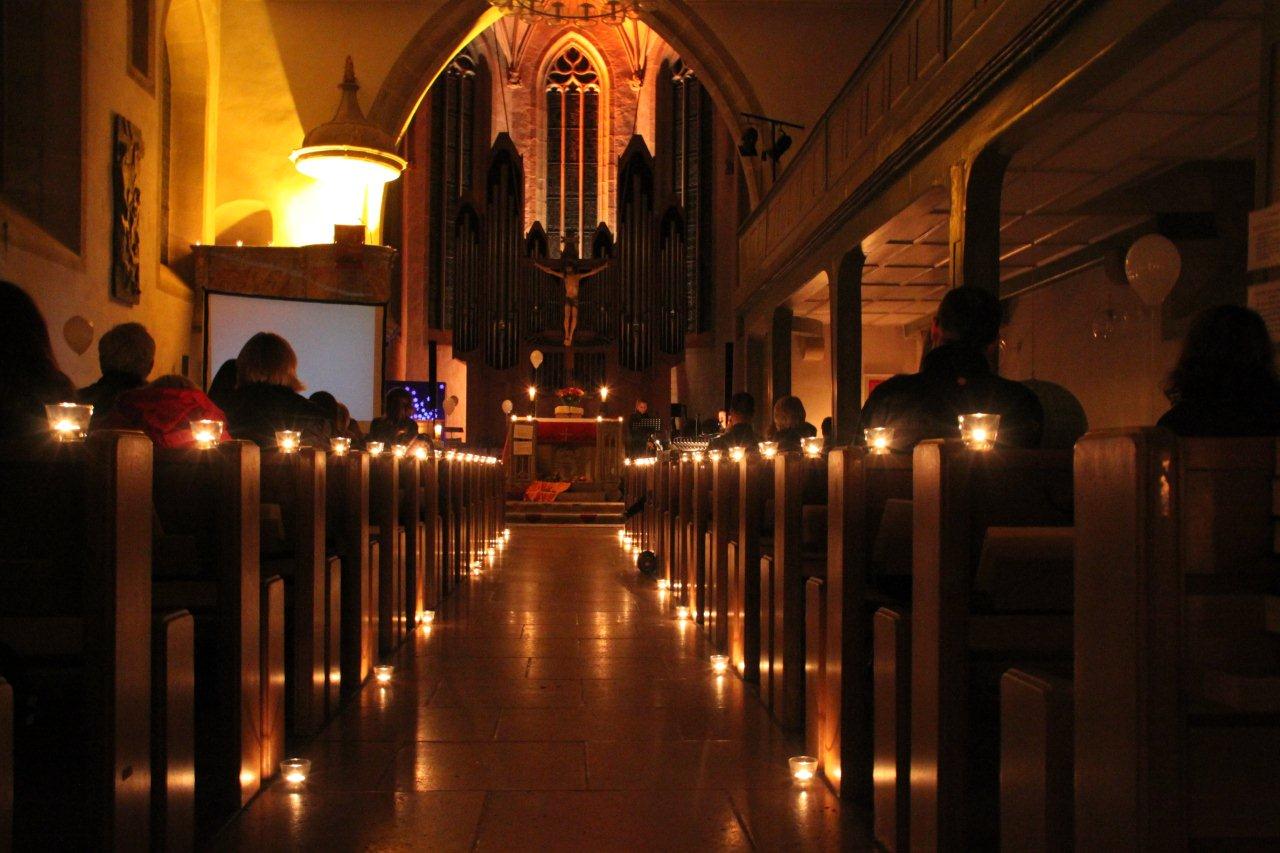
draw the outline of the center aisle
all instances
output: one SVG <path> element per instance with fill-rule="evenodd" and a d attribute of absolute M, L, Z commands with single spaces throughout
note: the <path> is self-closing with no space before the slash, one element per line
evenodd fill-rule
<path fill-rule="evenodd" d="M 278 782 L 263 792 L 215 841 L 219 849 L 306 848 L 345 849 L 388 848 L 441 850 L 780 849 L 844 850 L 870 846 L 862 829 L 820 781 L 794 786 L 786 762 L 802 745 L 776 728 L 754 694 L 734 675 L 715 676 L 707 659 L 712 652 L 697 626 L 675 621 L 651 581 L 641 579 L 620 547 L 613 526 L 515 526 L 508 548 L 448 599 L 431 628 L 403 647 L 390 688 L 369 684 L 303 755 L 314 762 L 307 785 L 295 794 Z"/>

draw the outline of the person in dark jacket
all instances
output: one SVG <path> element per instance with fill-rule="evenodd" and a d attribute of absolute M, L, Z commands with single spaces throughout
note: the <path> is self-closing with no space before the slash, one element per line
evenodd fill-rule
<path fill-rule="evenodd" d="M 932 349 L 923 359 L 919 373 L 897 375 L 876 386 L 863 407 L 862 428 L 887 427 L 894 429 L 893 447 L 907 450 L 924 439 L 959 437 L 958 416 L 981 412 L 1001 415 L 997 445 L 1032 448 L 1040 447 L 1044 416 L 1036 395 L 1022 384 L 999 377 L 989 367 L 997 346 L 1001 314 L 998 298 L 986 290 L 969 286 L 950 290 L 941 303 L 931 329 Z"/>
<path fill-rule="evenodd" d="M 363 447 L 364 438 L 358 424 L 351 416 L 348 408 L 337 400 L 332 393 L 325 391 L 317 391 L 310 395 L 309 400 L 323 409 L 331 424 L 331 435 L 336 438 L 345 437 L 351 439 L 353 447 Z"/>
<path fill-rule="evenodd" d="M 241 350 L 236 360 L 237 388 L 225 404 L 229 429 L 236 438 L 250 440 L 265 448 L 275 448 L 276 432 L 282 430 L 295 430 L 301 433 L 301 440 L 304 445 L 328 449 L 331 432 L 324 410 L 298 393 L 303 387 L 297 376 L 297 357 L 289 343 L 276 333 L 260 332 L 251 337 Z"/>
<path fill-rule="evenodd" d="M 1158 420 L 1158 425 L 1183 436 L 1223 437 L 1266 436 L 1280 435 L 1280 383 L 1275 370 L 1273 345 L 1264 321 L 1252 310 L 1239 306 L 1225 305 L 1208 309 L 1199 315 L 1190 328 L 1177 363 L 1169 377 L 1165 391 L 1173 406 Z"/>
<path fill-rule="evenodd" d="M 73 401 L 75 390 L 73 384 L 57 366 L 45 321 L 31 297 L 18 286 L 7 281 L 0 281 L 0 439 L 18 438 L 46 433 L 49 429 L 44 405 Z"/>
<path fill-rule="evenodd" d="M 218 369 L 208 387 L 207 396 L 217 405 L 224 408 L 234 394 L 237 383 L 235 359 L 227 359 Z"/>
<path fill-rule="evenodd" d="M 153 338 L 142 324 L 132 322 L 115 325 L 98 340 L 98 352 L 101 377 L 94 383 L 77 391 L 80 401 L 94 406 L 94 420 L 104 417 L 112 410 L 118 396 L 124 392 L 145 386 L 153 368 L 156 346 Z"/>
<path fill-rule="evenodd" d="M 126 391 L 118 396 L 113 409 L 94 421 L 94 428 L 139 430 L 147 434 L 158 448 L 180 448 L 192 446 L 195 442 L 190 427 L 192 421 L 208 419 L 226 422 L 226 414 L 188 378 L 178 375 L 166 375 L 158 378 L 146 386 Z M 220 441 L 229 441 L 232 437 L 230 431 L 224 428 Z"/>
<path fill-rule="evenodd" d="M 801 450 L 802 439 L 817 436 L 817 429 L 807 421 L 807 414 L 801 400 L 792 394 L 776 399 L 773 409 L 773 423 L 769 438 L 777 443 L 780 452 Z"/>
<path fill-rule="evenodd" d="M 383 442 L 387 447 L 398 445 L 409 445 L 420 438 L 417 423 L 413 418 L 413 399 L 408 390 L 402 387 L 393 387 L 387 391 L 384 404 L 384 416 L 373 420 L 370 425 L 367 441 Z"/>
<path fill-rule="evenodd" d="M 746 392 L 737 392 L 731 398 L 727 419 L 728 429 L 708 442 L 708 449 L 728 450 L 733 447 L 745 447 L 750 450 L 756 448 L 759 442 L 759 438 L 751 424 L 751 419 L 754 415 L 755 405 L 753 396 Z"/>

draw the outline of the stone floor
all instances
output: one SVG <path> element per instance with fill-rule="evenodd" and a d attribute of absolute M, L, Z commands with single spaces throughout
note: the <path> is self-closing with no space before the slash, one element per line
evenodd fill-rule
<path fill-rule="evenodd" d="M 652 581 L 641 581 L 617 543 L 616 528 L 516 526 L 507 550 L 450 598 L 427 635 L 420 635 L 398 656 L 392 686 L 368 685 L 303 755 L 313 760 L 312 776 L 297 793 L 277 782 L 261 794 L 214 842 L 219 849 L 640 850 L 845 850 L 869 847 L 863 827 L 818 780 L 799 787 L 788 776 L 787 758 L 802 748 L 774 725 L 752 690 L 733 675 L 715 676 L 707 660 L 712 651 L 698 627 L 676 622 Z"/>

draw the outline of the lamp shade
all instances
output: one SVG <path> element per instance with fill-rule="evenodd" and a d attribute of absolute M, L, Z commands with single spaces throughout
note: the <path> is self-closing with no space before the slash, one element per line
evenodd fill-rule
<path fill-rule="evenodd" d="M 292 152 L 291 158 L 299 172 L 321 181 L 357 186 L 381 185 L 397 178 L 406 167 L 407 162 L 395 152 L 395 141 L 391 135 L 368 120 L 360 107 L 357 94 L 359 89 L 351 57 L 347 57 L 343 80 L 339 87 L 342 92 L 338 108 L 333 119 L 310 130 L 305 136 L 301 147 Z"/>

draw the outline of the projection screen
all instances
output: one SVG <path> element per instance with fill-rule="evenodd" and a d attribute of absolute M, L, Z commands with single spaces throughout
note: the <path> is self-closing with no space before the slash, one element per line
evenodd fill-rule
<path fill-rule="evenodd" d="M 378 396 L 382 383 L 383 306 L 305 301 L 208 293 L 206 301 L 206 338 L 205 385 L 225 359 L 234 359 L 246 340 L 259 331 L 276 332 L 290 342 L 298 356 L 298 375 L 305 385 L 304 396 L 319 390 L 327 390 L 347 406 L 355 419 L 366 421 L 380 414 Z"/>

